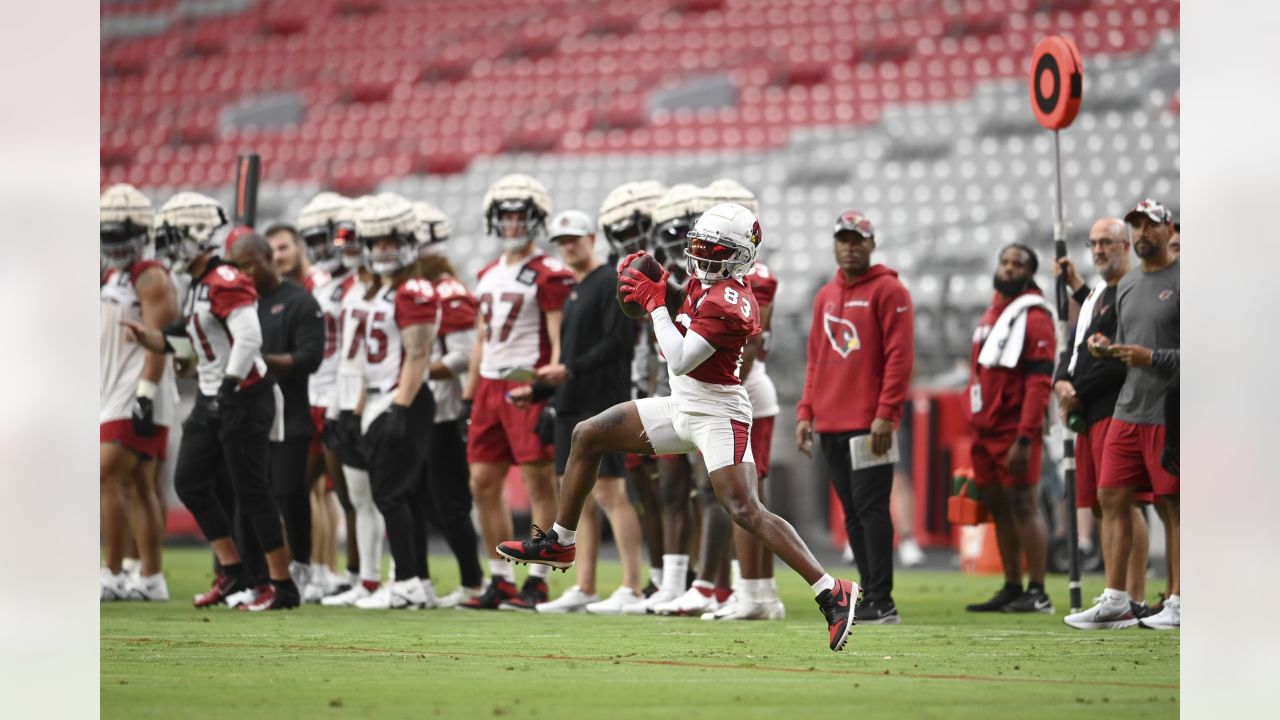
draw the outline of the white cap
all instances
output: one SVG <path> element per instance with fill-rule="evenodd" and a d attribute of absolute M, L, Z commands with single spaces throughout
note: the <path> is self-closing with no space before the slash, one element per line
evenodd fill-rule
<path fill-rule="evenodd" d="M 570 209 L 558 213 L 547 226 L 547 232 L 552 242 L 556 242 L 559 237 L 566 236 L 580 237 L 595 234 L 594 224 L 586 213 L 579 210 Z"/>

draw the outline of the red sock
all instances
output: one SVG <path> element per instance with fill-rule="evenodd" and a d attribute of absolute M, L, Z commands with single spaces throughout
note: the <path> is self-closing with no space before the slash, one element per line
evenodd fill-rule
<path fill-rule="evenodd" d="M 717 602 L 722 603 L 726 602 L 732 593 L 731 588 L 716 588 L 714 591 L 715 598 Z"/>
<path fill-rule="evenodd" d="M 364 588 L 371 592 L 377 591 L 380 586 L 380 582 L 372 580 L 361 580 L 361 583 Z"/>

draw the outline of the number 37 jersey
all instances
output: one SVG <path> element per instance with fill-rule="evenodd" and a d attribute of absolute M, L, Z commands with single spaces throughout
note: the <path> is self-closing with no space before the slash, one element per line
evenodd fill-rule
<path fill-rule="evenodd" d="M 752 406 L 740 376 L 744 347 L 748 339 L 761 332 L 756 301 L 749 287 L 739 280 L 726 279 L 705 287 L 698 279 L 690 279 L 686 286 L 685 302 L 673 323 L 683 336 L 691 329 L 716 348 L 710 357 L 684 376 L 670 375 L 672 394 L 680 412 L 724 416 L 750 424 L 753 415 Z"/>
<path fill-rule="evenodd" d="M 536 255 L 522 262 L 507 264 L 503 256 L 480 270 L 475 292 L 485 327 L 479 375 L 487 379 L 501 379 L 506 370 L 517 367 L 537 367 L 550 362 L 550 342 L 543 313 L 561 311 L 575 284 L 571 271 L 557 260 L 541 255 Z"/>

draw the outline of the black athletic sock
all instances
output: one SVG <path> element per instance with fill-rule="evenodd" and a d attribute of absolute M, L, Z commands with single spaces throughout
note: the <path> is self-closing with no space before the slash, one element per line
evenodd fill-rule
<path fill-rule="evenodd" d="M 1032 593 L 1038 593 L 1042 595 L 1045 594 L 1044 587 L 1043 583 L 1034 582 L 1030 582 L 1028 585 L 1027 592 Z"/>
<path fill-rule="evenodd" d="M 228 564 L 222 565 L 221 570 L 222 574 L 226 577 L 234 579 L 239 579 L 243 571 L 243 562 L 239 562 L 232 564 Z"/>
<path fill-rule="evenodd" d="M 1005 582 L 1005 590 L 1017 594 L 1021 594 L 1023 590 L 1020 583 Z"/>
<path fill-rule="evenodd" d="M 270 582 L 274 590 L 278 593 L 283 591 L 297 594 L 298 590 L 295 584 L 291 578 L 285 578 L 287 579 L 279 580 L 271 579 Z"/>

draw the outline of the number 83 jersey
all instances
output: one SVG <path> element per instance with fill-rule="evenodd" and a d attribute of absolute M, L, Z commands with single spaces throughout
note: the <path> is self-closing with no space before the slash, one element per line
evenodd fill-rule
<path fill-rule="evenodd" d="M 750 424 L 753 415 L 752 406 L 740 376 L 744 347 L 748 339 L 761 332 L 757 302 L 749 287 L 740 280 L 728 279 L 706 286 L 694 277 L 687 282 L 685 302 L 673 323 L 683 336 L 691 329 L 717 349 L 701 364 L 683 376 L 670 375 L 672 395 L 680 412 L 724 416 Z"/>

